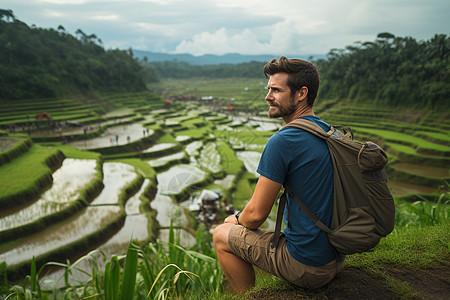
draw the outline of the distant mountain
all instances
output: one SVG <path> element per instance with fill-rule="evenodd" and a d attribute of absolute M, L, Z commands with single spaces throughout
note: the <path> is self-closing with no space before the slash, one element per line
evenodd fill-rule
<path fill-rule="evenodd" d="M 192 65 L 206 65 L 229 64 L 236 64 L 254 61 L 258 61 L 265 62 L 269 61 L 274 58 L 280 57 L 276 55 L 246 55 L 236 54 L 214 55 L 209 54 L 200 56 L 196 56 L 189 54 L 174 54 L 162 53 L 138 50 L 133 50 L 134 57 L 138 58 L 139 60 L 143 60 L 146 56 L 149 62 L 172 61 L 177 61 L 184 62 L 188 63 Z M 312 56 L 316 59 L 321 58 L 325 58 L 325 55 L 311 55 L 296 57 L 299 58 L 308 60 L 310 56 Z"/>

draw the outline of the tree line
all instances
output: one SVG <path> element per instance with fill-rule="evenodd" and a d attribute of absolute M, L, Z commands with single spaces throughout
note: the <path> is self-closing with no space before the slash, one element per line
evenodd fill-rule
<path fill-rule="evenodd" d="M 11 10 L 0 9 L 0 46 L 0 77 L 0 99 L 17 99 L 50 97 L 74 94 L 81 94 L 96 91 L 139 91 L 145 89 L 144 70 L 141 64 L 133 57 L 132 50 L 105 50 L 100 39 L 94 34 L 87 35 L 80 28 L 76 32 L 76 36 L 67 33 L 61 24 L 57 29 L 44 29 L 34 26 L 30 27 L 16 18 Z"/>
<path fill-rule="evenodd" d="M 390 33 L 380 33 L 374 42 L 358 42 L 343 49 L 331 49 L 325 59 L 311 60 L 319 67 L 321 76 L 321 84 L 319 95 L 323 98 L 347 98 L 357 101 L 367 101 L 394 106 L 422 107 L 436 109 L 448 108 L 450 101 L 450 71 L 449 56 L 450 40 L 448 36 L 443 34 L 438 34 L 428 40 L 418 41 L 411 37 L 397 37 Z M 162 79 L 169 78 L 189 78 L 196 77 L 213 78 L 240 77 L 263 78 L 263 67 L 266 62 L 254 62 L 239 64 L 231 64 L 196 66 L 183 62 L 166 62 L 143 62 L 147 70 L 151 70 Z"/>
<path fill-rule="evenodd" d="M 355 101 L 371 101 L 388 105 L 440 109 L 449 108 L 450 98 L 450 70 L 449 57 L 450 40 L 448 36 L 443 34 L 438 34 L 428 40 L 418 41 L 411 37 L 397 37 L 387 32 L 379 34 L 374 42 L 356 42 L 353 46 L 348 46 L 343 49 L 333 49 L 327 54 L 327 58 L 315 62 L 319 67 L 322 77 L 320 96 L 327 98 L 349 98 Z"/>
<path fill-rule="evenodd" d="M 235 77 L 242 78 L 264 78 L 262 70 L 266 62 L 260 62 L 254 61 L 246 63 L 232 64 L 204 65 L 193 65 L 186 62 L 176 61 L 146 62 L 144 59 L 143 64 L 150 74 L 156 74 L 156 77 L 152 78 L 154 80 L 171 78 L 178 79 L 186 79 L 195 77 L 214 78 L 231 78 Z"/>

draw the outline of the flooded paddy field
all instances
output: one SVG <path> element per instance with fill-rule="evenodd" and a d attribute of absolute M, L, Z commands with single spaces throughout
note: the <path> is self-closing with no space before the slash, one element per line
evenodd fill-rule
<path fill-rule="evenodd" d="M 433 187 L 414 185 L 416 184 L 410 184 L 408 183 L 389 180 L 389 186 L 391 189 L 392 194 L 395 196 L 402 196 L 414 194 L 432 194 L 436 192 L 437 188 Z"/>
<path fill-rule="evenodd" d="M 151 160 L 148 161 L 149 165 L 154 168 L 163 167 L 169 164 L 174 161 L 179 161 L 186 157 L 187 156 L 186 152 L 182 151 L 177 153 L 161 157 Z"/>
<path fill-rule="evenodd" d="M 175 143 L 158 143 L 144 150 L 143 149 L 143 153 L 151 153 L 160 152 L 166 150 L 167 150 L 176 146 L 178 145 Z"/>
<path fill-rule="evenodd" d="M 237 157 L 244 162 L 244 165 L 247 171 L 252 174 L 256 177 L 260 176 L 259 175 L 256 171 L 261 156 L 261 152 L 249 151 L 238 151 L 240 152 L 236 152 Z"/>
<path fill-rule="evenodd" d="M 450 176 L 450 169 L 448 168 L 439 167 L 435 167 L 405 163 L 397 163 L 393 165 L 394 168 L 408 173 L 414 174 L 425 177 L 440 178 L 449 178 Z"/>
<path fill-rule="evenodd" d="M 74 201 L 77 200 L 81 190 L 95 178 L 97 174 L 96 168 L 97 164 L 96 160 L 89 159 L 76 159 L 66 158 L 63 162 L 62 166 L 53 174 L 53 184 L 51 188 L 42 194 L 42 195 L 36 202 L 25 208 L 13 214 L 4 217 L 0 219 L 0 230 L 5 230 L 24 225 L 58 212 L 69 205 Z"/>
<path fill-rule="evenodd" d="M 127 164 L 121 163 L 116 163 L 108 162 L 103 164 L 104 182 L 104 187 L 102 191 L 99 196 L 94 199 L 91 203 L 91 205 L 95 205 L 114 204 L 118 206 L 119 196 L 123 188 L 125 187 L 135 179 L 138 177 L 132 166 Z"/>
<path fill-rule="evenodd" d="M 144 125 L 137 123 L 139 124 L 120 125 L 106 128 L 108 129 L 98 137 L 95 138 L 69 142 L 69 145 L 81 149 L 93 149 L 110 147 L 118 145 L 123 145 L 131 142 L 136 141 L 145 136 L 152 135 L 154 131 L 148 131 L 142 126 Z"/>
<path fill-rule="evenodd" d="M 172 167 L 168 170 L 157 175 L 158 187 L 158 192 L 162 194 L 169 195 L 174 195 L 178 194 L 187 188 L 203 181 L 207 178 L 208 174 L 204 171 L 197 167 L 191 165 L 185 164 L 180 164 Z"/>
<path fill-rule="evenodd" d="M 2 249 L 0 256 L 0 261 L 6 261 L 9 266 L 14 265 L 29 260 L 34 256 L 38 257 L 42 255 L 69 244 L 85 237 L 98 231 L 108 224 L 113 217 L 117 217 L 120 213 L 120 206 L 103 206 L 101 207 L 89 207 L 62 223 L 49 227 L 38 233 L 14 243 L 12 248 Z"/>

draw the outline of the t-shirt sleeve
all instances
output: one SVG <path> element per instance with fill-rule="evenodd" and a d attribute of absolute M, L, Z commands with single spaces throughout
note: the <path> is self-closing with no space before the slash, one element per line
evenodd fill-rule
<path fill-rule="evenodd" d="M 269 139 L 265 147 L 261 156 L 260 161 L 258 165 L 257 172 L 261 175 L 281 184 L 284 183 L 288 168 L 289 151 L 288 143 L 280 134 L 276 133 Z"/>

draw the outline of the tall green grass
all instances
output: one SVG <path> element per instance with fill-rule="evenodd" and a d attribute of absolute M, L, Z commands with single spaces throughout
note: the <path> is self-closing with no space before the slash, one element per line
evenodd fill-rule
<path fill-rule="evenodd" d="M 99 256 L 105 258 L 101 252 L 93 251 L 72 264 L 48 263 L 39 270 L 36 270 L 36 263 L 33 258 L 30 273 L 21 284 L 8 285 L 6 273 L 2 271 L 5 265 L 0 266 L 0 281 L 1 285 L 0 296 L 6 299 L 102 299 L 106 300 L 159 299 L 174 299 L 211 298 L 222 293 L 222 272 L 215 257 L 209 234 L 202 225 L 197 232 L 197 242 L 195 246 L 189 249 L 179 246 L 179 236 L 171 225 L 169 237 L 169 242 L 158 241 L 142 247 L 133 242 L 130 243 L 127 253 L 123 256 L 114 256 L 102 267 L 98 262 Z M 39 280 L 47 266 L 57 266 L 65 269 L 64 273 L 59 280 L 64 284 L 62 288 L 51 287 L 50 282 Z M 72 276 L 75 270 L 87 275 L 88 279 L 83 280 Z M 90 270 L 81 269 L 79 265 L 84 261 L 88 261 L 91 266 Z"/>
<path fill-rule="evenodd" d="M 396 204 L 396 227 L 423 226 L 434 225 L 442 223 L 450 223 L 450 193 L 448 192 L 438 196 L 436 201 L 430 201 L 420 195 L 416 195 L 420 200 L 414 202 L 402 201 L 398 201 Z"/>
<path fill-rule="evenodd" d="M 65 268 L 62 288 L 51 288 L 39 278 L 45 267 L 37 271 L 34 258 L 29 274 L 21 284 L 9 285 L 6 276 L 6 265 L 0 265 L 0 295 L 7 299 L 128 299 L 230 299 L 234 297 L 224 294 L 223 275 L 211 243 L 211 236 L 202 224 L 197 231 L 197 243 L 191 248 L 181 247 L 179 237 L 171 224 L 168 242 L 157 241 L 142 247 L 131 241 L 125 256 L 113 256 L 103 268 L 98 262 L 98 251 L 94 251 L 72 264 L 49 263 L 45 266 L 57 266 Z M 434 202 L 423 200 L 423 204 L 402 202 L 397 204 L 396 228 L 393 233 L 383 240 L 375 252 L 351 255 L 348 259 L 348 266 L 365 267 L 376 271 L 384 265 L 376 266 L 380 262 L 387 262 L 401 266 L 410 266 L 423 267 L 443 261 L 450 251 L 450 242 L 448 234 L 450 193 L 446 192 L 441 194 Z M 262 280 L 257 280 L 257 289 L 281 285 L 280 281 L 264 275 Z M 88 276 L 87 280 L 75 279 L 71 277 L 75 269 Z M 84 260 L 90 261 L 91 270 L 82 270 L 77 266 Z M 69 282 L 79 282 L 74 285 Z"/>

